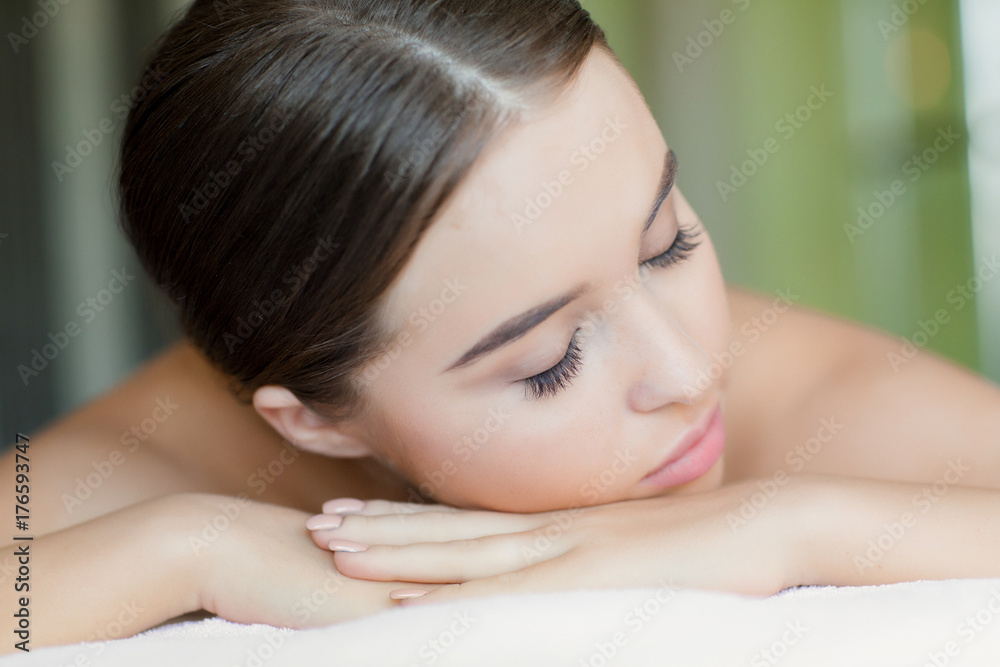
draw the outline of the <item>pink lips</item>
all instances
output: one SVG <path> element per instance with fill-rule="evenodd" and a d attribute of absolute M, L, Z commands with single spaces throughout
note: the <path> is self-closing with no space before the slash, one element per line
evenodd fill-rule
<path fill-rule="evenodd" d="M 686 435 L 671 456 L 655 470 L 644 477 L 638 484 L 660 488 L 668 488 L 696 479 L 709 471 L 720 457 L 724 449 L 725 441 L 725 428 L 720 404 L 707 421 Z"/>

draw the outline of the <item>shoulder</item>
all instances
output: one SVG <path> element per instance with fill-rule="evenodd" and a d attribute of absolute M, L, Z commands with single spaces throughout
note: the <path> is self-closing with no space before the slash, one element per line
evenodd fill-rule
<path fill-rule="evenodd" d="M 765 294 L 731 286 L 728 291 L 733 328 L 733 359 L 726 383 L 726 415 L 733 446 L 726 456 L 731 475 L 771 474 L 781 463 L 783 455 L 796 444 L 807 440 L 820 423 L 816 410 L 821 410 L 832 388 L 865 382 L 856 374 L 862 369 L 873 367 L 875 360 L 883 359 L 892 342 L 888 336 L 865 327 L 800 305 L 801 296 L 787 289 Z"/>
<path fill-rule="evenodd" d="M 13 471 L 23 472 L 27 477 L 19 478 L 27 484 L 31 533 L 41 535 L 63 529 L 151 498 L 177 493 L 204 489 L 208 485 L 180 463 L 157 449 L 134 439 L 136 446 L 131 445 L 131 434 L 113 425 L 70 417 L 31 437 L 23 453 L 10 446 L 0 460 L 0 468 L 13 472 L 0 480 L 0 493 L 14 497 L 18 480 Z"/>
<path fill-rule="evenodd" d="M 188 460 L 168 444 L 186 429 L 185 412 L 194 412 L 200 394 L 213 390 L 206 383 L 205 368 L 198 372 L 199 362 L 188 345 L 181 343 L 166 350 L 142 366 L 117 386 L 55 421 L 37 434 L 31 434 L 27 454 L 33 532 L 42 534 L 67 527 L 153 497 L 192 491 L 212 492 L 217 485 L 212 472 L 192 466 Z M 14 470 L 18 452 L 10 448 L 3 456 L 3 464 Z M 0 492 L 15 481 L 7 476 L 0 483 Z"/>
<path fill-rule="evenodd" d="M 749 353 L 766 354 L 785 348 L 788 357 L 811 357 L 816 368 L 828 368 L 844 362 L 857 352 L 880 353 L 885 350 L 888 339 L 883 332 L 802 305 L 802 296 L 789 289 L 777 290 L 769 295 L 730 285 L 727 290 L 734 329 L 734 339 L 747 345 Z"/>
<path fill-rule="evenodd" d="M 402 498 L 402 492 L 357 461 L 335 459 L 304 451 L 285 442 L 249 405 L 237 399 L 230 389 L 231 379 L 217 369 L 190 342 L 182 341 L 161 352 L 108 392 L 59 419 L 38 434 L 31 434 L 30 449 L 32 531 L 43 535 L 152 498 L 181 493 L 197 493 L 247 497 L 258 501 L 317 511 L 324 500 L 341 496 Z M 0 493 L 14 494 L 12 475 L 0 479 Z M 2 461 L 12 471 L 16 452 L 9 450 Z"/>
<path fill-rule="evenodd" d="M 726 415 L 733 446 L 727 452 L 727 481 L 750 477 L 770 477 L 778 471 L 846 475 L 915 482 L 932 482 L 954 462 L 972 463 L 972 470 L 961 479 L 964 485 L 997 486 L 994 472 L 1000 463 L 1000 389 L 982 377 L 925 349 L 902 366 L 893 363 L 903 341 L 884 332 L 795 305 L 776 304 L 773 296 L 730 290 L 735 342 L 744 345 L 728 376 Z"/>
<path fill-rule="evenodd" d="M 753 407 L 768 413 L 783 412 L 838 374 L 856 366 L 859 357 L 875 358 L 886 350 L 887 337 L 857 324 L 802 306 L 801 296 L 790 290 L 779 290 L 768 295 L 736 287 L 729 287 L 728 292 L 733 329 L 732 353 L 734 357 L 727 390 L 733 392 L 738 403 L 744 404 L 754 398 Z"/>

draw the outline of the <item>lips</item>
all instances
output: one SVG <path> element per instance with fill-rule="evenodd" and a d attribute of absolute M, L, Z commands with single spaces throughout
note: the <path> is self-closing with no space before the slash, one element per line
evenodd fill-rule
<path fill-rule="evenodd" d="M 682 484 L 702 476 L 712 468 L 723 452 L 725 443 L 725 429 L 720 403 L 704 421 L 686 434 L 668 458 L 638 483 L 643 486 L 666 488 Z"/>

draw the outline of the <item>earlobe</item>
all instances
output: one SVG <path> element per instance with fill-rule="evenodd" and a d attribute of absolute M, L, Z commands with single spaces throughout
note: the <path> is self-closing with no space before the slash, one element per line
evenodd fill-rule
<path fill-rule="evenodd" d="M 283 437 L 291 443 L 307 451 L 327 456 L 341 458 L 356 458 L 372 456 L 373 452 L 365 440 L 361 437 L 346 423 L 332 423 L 322 418 L 306 406 L 290 391 L 283 387 L 270 385 L 259 388 L 254 392 L 253 403 L 256 412 L 266 421 Z"/>

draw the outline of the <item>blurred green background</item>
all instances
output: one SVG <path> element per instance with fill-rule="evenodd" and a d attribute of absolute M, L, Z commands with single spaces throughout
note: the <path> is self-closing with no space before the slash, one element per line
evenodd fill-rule
<path fill-rule="evenodd" d="M 679 186 L 711 231 L 728 281 L 765 291 L 789 288 L 806 304 L 911 338 L 942 308 L 950 321 L 929 339 L 928 347 L 1000 381 L 1000 279 L 978 284 L 959 310 L 954 290 L 972 280 L 983 259 L 1000 253 L 1000 50 L 1000 4 L 993 0 L 845 0 L 822 2 L 795 0 L 586 0 L 584 4 L 608 33 L 612 45 L 635 78 L 681 164 Z M 0 433 L 30 432 L 106 390 L 179 335 L 174 321 L 115 227 L 112 195 L 114 158 L 121 127 L 113 104 L 134 89 L 150 45 L 185 2 L 178 0 L 92 0 L 62 4 L 29 39 L 16 40 L 41 7 L 37 0 L 4 0 L 0 14 L 6 44 L 0 45 L 0 118 L 0 286 Z M 125 266 L 139 277 L 37 376 L 25 384 L 16 369 L 77 315 L 77 305 L 106 286 L 113 270 Z M 71 173 L 56 174 L 52 165 L 105 119 L 115 127 Z"/>
<path fill-rule="evenodd" d="M 585 5 L 605 29 L 614 48 L 636 80 L 681 164 L 679 185 L 712 234 L 728 281 L 767 291 L 790 287 L 807 304 L 924 343 L 923 331 L 932 331 L 926 346 L 994 379 L 1000 378 L 1000 280 L 977 281 L 976 272 L 1000 250 L 1000 213 L 995 192 L 999 190 L 1000 57 L 994 39 L 1000 32 L 1000 3 L 988 1 L 856 0 L 805 3 L 798 0 L 708 0 L 694 3 L 647 0 L 589 0 Z M 936 329 L 929 321 L 943 309 L 948 323 Z"/>

